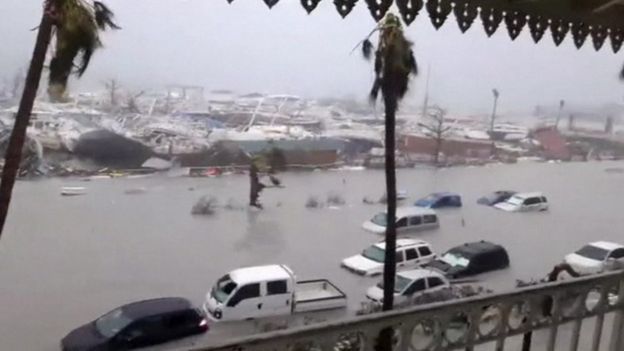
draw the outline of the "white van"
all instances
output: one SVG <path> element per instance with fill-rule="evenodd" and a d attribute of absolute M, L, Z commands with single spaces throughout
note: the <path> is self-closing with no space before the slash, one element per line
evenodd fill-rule
<path fill-rule="evenodd" d="M 369 276 L 382 274 L 384 269 L 385 249 L 385 242 L 381 241 L 370 246 L 363 250 L 361 254 L 355 255 L 347 258 L 342 261 L 342 266 L 357 274 Z M 430 244 L 425 241 L 405 238 L 399 238 L 396 242 L 396 263 L 397 267 L 414 267 L 431 262 L 435 258 L 435 254 L 432 249 Z"/>
<path fill-rule="evenodd" d="M 434 210 L 428 208 L 416 207 L 399 207 L 396 211 L 396 222 L 397 234 L 438 228 L 439 226 L 438 216 Z M 362 227 L 366 230 L 378 234 L 385 234 L 387 222 L 387 216 L 386 212 L 380 212 L 367 221 L 363 223 Z"/>
<path fill-rule="evenodd" d="M 268 265 L 236 269 L 220 278 L 208 293 L 203 308 L 209 318 L 214 321 L 239 320 L 289 314 L 297 312 L 305 312 L 346 307 L 346 295 L 332 283 L 324 279 L 297 282 L 294 273 L 286 265 Z"/>
<path fill-rule="evenodd" d="M 540 211 L 544 211 L 548 210 L 548 202 L 546 197 L 542 193 L 536 192 L 529 193 L 518 193 L 514 195 L 505 201 L 495 204 L 494 207 L 505 211 L 512 212 L 521 212 Z"/>

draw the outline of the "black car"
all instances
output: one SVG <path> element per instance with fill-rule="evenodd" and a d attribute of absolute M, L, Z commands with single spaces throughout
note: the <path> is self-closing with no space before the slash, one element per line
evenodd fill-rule
<path fill-rule="evenodd" d="M 498 203 L 503 202 L 507 200 L 511 197 L 517 193 L 514 191 L 503 190 L 499 190 L 482 197 L 477 200 L 478 204 L 489 206 L 493 206 Z"/>
<path fill-rule="evenodd" d="M 147 300 L 129 304 L 118 308 L 81 327 L 74 330 L 61 340 L 62 351 L 105 351 L 124 350 L 157 344 L 195 334 L 206 332 L 208 328 L 207 321 L 201 311 L 193 307 L 188 299 L 172 297 Z"/>
<path fill-rule="evenodd" d="M 507 252 L 502 246 L 486 241 L 480 241 L 465 244 L 455 247 L 449 250 L 439 258 L 429 263 L 427 266 L 442 272 L 449 278 L 454 279 L 505 268 L 509 266 L 509 258 Z"/>

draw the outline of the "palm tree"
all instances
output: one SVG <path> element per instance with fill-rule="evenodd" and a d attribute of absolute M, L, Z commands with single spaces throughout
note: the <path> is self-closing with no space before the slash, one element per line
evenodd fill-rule
<path fill-rule="evenodd" d="M 385 165 L 387 204 L 387 220 L 384 274 L 384 292 L 383 311 L 391 310 L 393 305 L 394 281 L 396 266 L 396 258 L 395 254 L 396 246 L 396 185 L 395 162 L 395 120 L 399 102 L 407 92 L 409 83 L 410 73 L 417 74 L 417 67 L 412 48 L 412 43 L 405 38 L 399 18 L 389 12 L 374 31 L 379 31 L 379 40 L 375 55 L 374 65 L 375 77 L 374 83 L 369 97 L 373 103 L 377 100 L 380 90 L 383 99 L 385 112 Z M 372 44 L 365 38 L 362 45 L 364 57 L 371 58 Z"/>
<path fill-rule="evenodd" d="M 399 102 L 405 95 L 408 89 L 410 74 L 417 74 L 417 66 L 412 49 L 412 43 L 405 38 L 399 18 L 389 12 L 368 37 L 372 35 L 375 31 L 379 31 L 379 40 L 375 55 L 374 65 L 375 77 L 370 96 L 372 103 L 376 102 L 380 90 L 384 102 L 385 118 L 385 168 L 387 203 L 387 223 L 385 239 L 385 250 L 383 283 L 384 287 L 383 310 L 387 311 L 393 309 L 393 303 L 396 267 L 396 184 L 395 161 L 395 121 Z M 377 350 L 392 350 L 393 329 L 385 327 L 380 334 Z M 370 58 L 373 47 L 367 37 L 362 44 L 363 53 L 365 58 Z"/>
<path fill-rule="evenodd" d="M 50 63 L 49 93 L 52 100 L 59 101 L 64 95 L 68 79 L 73 67 L 75 58 L 80 55 L 81 59 L 77 72 L 79 76 L 83 74 L 87 68 L 92 54 L 101 44 L 99 37 L 99 31 L 108 28 L 118 28 L 113 21 L 113 13 L 103 4 L 96 1 L 91 5 L 83 0 L 45 0 L 41 19 L 33 53 L 26 77 L 24 88 L 6 152 L 0 185 L 0 236 L 1 236 L 8 213 L 12 192 L 20 164 L 22 150 L 25 142 L 26 132 L 37 93 L 47 52 L 53 35 L 56 39 L 56 52 Z"/>

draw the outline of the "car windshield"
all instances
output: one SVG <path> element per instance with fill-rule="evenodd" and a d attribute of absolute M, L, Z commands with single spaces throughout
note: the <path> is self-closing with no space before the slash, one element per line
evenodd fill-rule
<path fill-rule="evenodd" d="M 386 213 L 380 213 L 376 215 L 371 219 L 371 222 L 377 225 L 385 227 L 386 225 L 387 227 L 387 217 Z"/>
<path fill-rule="evenodd" d="M 394 288 L 395 293 L 401 293 L 411 282 L 411 280 L 400 275 L 396 275 L 395 278 L 395 290 Z M 385 288 L 384 287 L 383 280 L 376 285 L 381 289 Z"/>
<path fill-rule="evenodd" d="M 237 286 L 237 284 L 231 279 L 229 275 L 225 275 L 225 276 L 218 280 L 212 290 L 212 295 L 218 302 L 223 303 Z"/>
<path fill-rule="evenodd" d="M 362 256 L 366 258 L 376 262 L 383 263 L 385 258 L 385 250 L 382 249 L 374 245 L 372 245 L 366 249 L 362 252 Z"/>
<path fill-rule="evenodd" d="M 443 255 L 442 260 L 446 263 L 454 267 L 467 267 L 470 261 L 466 258 L 456 253 L 447 252 L 447 253 Z"/>
<path fill-rule="evenodd" d="M 524 200 L 523 198 L 516 196 L 511 196 L 507 201 L 508 203 L 519 206 L 523 204 Z"/>
<path fill-rule="evenodd" d="M 109 338 L 114 336 L 122 330 L 132 322 L 132 319 L 123 313 L 123 311 L 120 307 L 119 309 L 114 310 L 96 320 L 95 325 L 98 332 L 102 335 Z"/>
<path fill-rule="evenodd" d="M 608 251 L 598 247 L 590 245 L 586 245 L 577 251 L 576 252 L 578 255 L 595 260 L 601 261 L 605 260 L 609 252 Z"/>

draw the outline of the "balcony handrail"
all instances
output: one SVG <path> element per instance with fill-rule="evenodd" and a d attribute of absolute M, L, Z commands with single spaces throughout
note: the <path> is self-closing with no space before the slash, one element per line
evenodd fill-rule
<path fill-rule="evenodd" d="M 488 306 L 503 302 L 524 302 L 526 298 L 556 296 L 566 292 L 577 292 L 581 290 L 588 292 L 600 285 L 603 289 L 610 288 L 617 288 L 619 292 L 624 286 L 624 270 L 588 276 L 549 283 L 543 283 L 514 289 L 510 291 L 498 293 L 492 293 L 466 298 L 415 306 L 387 312 L 344 318 L 332 321 L 306 326 L 302 326 L 239 338 L 233 339 L 207 346 L 190 348 L 195 351 L 210 351 L 243 350 L 248 346 L 255 346 L 272 343 L 282 344 L 297 340 L 302 340 L 315 335 L 334 335 L 342 333 L 356 332 L 368 325 L 381 325 L 388 326 L 400 324 L 408 317 L 415 321 L 451 313 L 475 311 L 484 306 Z M 602 301 L 604 305 L 591 311 L 586 311 L 580 315 L 566 317 L 553 313 L 553 318 L 547 323 L 541 323 L 527 325 L 504 334 L 508 336 L 521 334 L 534 330 L 555 326 L 575 320 L 582 319 L 618 310 L 624 312 L 624 294 L 618 294 L 618 302 L 610 306 Z M 501 334 L 493 337 L 480 338 L 479 342 L 471 341 L 464 344 L 470 346 L 499 339 Z"/>

